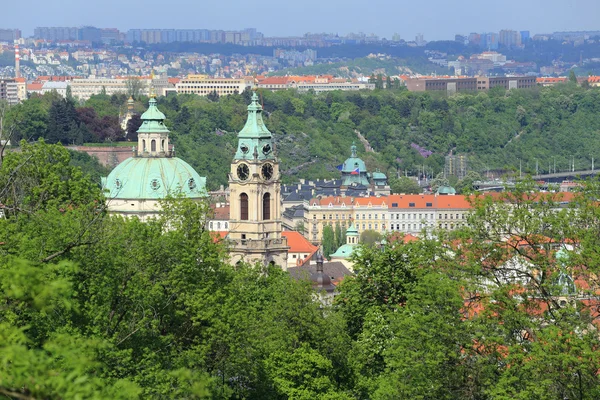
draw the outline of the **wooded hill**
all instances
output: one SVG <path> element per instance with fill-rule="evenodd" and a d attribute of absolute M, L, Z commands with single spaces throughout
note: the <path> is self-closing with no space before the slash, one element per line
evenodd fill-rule
<path fill-rule="evenodd" d="M 423 168 L 434 176 L 443 170 L 445 156 L 449 154 L 467 154 L 470 168 L 478 172 L 496 169 L 518 169 L 520 162 L 524 172 L 535 172 L 536 160 L 541 173 L 549 169 L 566 170 L 574 157 L 576 169 L 590 169 L 592 157 L 600 158 L 600 89 L 579 87 L 572 82 L 551 88 L 539 88 L 506 91 L 498 88 L 486 92 L 448 96 L 441 93 L 415 93 L 400 89 L 353 92 L 308 93 L 300 94 L 293 91 L 261 92 L 267 126 L 274 135 L 285 182 L 304 179 L 339 177 L 336 167 L 348 157 L 351 144 L 355 142 L 370 171 L 379 168 L 390 176 L 397 174 L 415 174 Z M 209 188 L 213 189 L 226 182 L 227 174 L 237 141 L 236 133 L 242 128 L 246 118 L 249 91 L 238 95 L 204 98 L 193 95 L 181 95 L 159 99 L 159 108 L 166 115 L 178 156 L 186 160 L 202 175 L 207 176 Z M 34 97 L 6 111 L 5 130 L 12 124 L 16 125 L 15 138 L 34 140 L 43 136 L 48 142 L 76 143 L 127 140 L 118 123 L 119 112 L 124 113 L 125 96 L 98 95 L 81 104 L 48 94 L 41 97 Z M 358 130 L 376 152 L 367 154 L 357 134 Z M 147 99 L 141 98 L 136 100 L 136 108 L 141 114 L 147 105 Z M 135 140 L 136 119 L 130 126 L 127 138 Z"/>

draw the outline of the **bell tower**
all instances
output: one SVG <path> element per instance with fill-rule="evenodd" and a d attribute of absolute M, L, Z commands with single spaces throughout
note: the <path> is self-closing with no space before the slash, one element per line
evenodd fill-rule
<path fill-rule="evenodd" d="M 242 261 L 251 263 L 260 262 L 267 264 L 271 262 L 285 269 L 287 264 L 287 239 L 282 235 L 279 162 L 276 156 L 271 133 L 264 124 L 262 117 L 262 109 L 255 87 L 248 110 L 248 117 L 245 125 L 238 135 L 238 147 L 231 165 L 229 176 L 230 200 L 230 225 L 229 238 L 231 243 L 230 254 L 232 264 Z"/>

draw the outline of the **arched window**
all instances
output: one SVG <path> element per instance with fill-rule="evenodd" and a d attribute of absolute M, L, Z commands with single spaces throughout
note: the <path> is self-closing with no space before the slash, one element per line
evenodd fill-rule
<path fill-rule="evenodd" d="M 240 219 L 243 220 L 248 220 L 248 196 L 246 193 L 242 193 L 241 195 L 240 193 Z"/>
<path fill-rule="evenodd" d="M 161 142 L 161 151 L 165 151 L 165 141 L 164 138 Z"/>
<path fill-rule="evenodd" d="M 143 146 L 143 151 L 145 152 L 147 151 L 146 142 L 145 140 L 142 140 Z"/>
<path fill-rule="evenodd" d="M 270 216 L 271 212 L 270 207 L 270 193 L 265 193 L 263 196 L 263 220 L 270 220 Z"/>
<path fill-rule="evenodd" d="M 151 152 L 156 152 L 156 140 L 152 140 L 151 143 Z"/>

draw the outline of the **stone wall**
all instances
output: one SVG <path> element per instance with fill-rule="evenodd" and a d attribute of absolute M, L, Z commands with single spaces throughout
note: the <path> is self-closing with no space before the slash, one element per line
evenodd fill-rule
<path fill-rule="evenodd" d="M 104 146 L 100 147 L 92 146 L 69 146 L 68 149 L 84 152 L 97 158 L 102 165 L 113 168 L 120 163 L 134 154 L 131 147 L 125 146 L 127 147 Z"/>

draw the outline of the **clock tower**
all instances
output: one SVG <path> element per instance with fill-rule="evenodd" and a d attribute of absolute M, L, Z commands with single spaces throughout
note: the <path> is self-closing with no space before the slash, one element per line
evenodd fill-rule
<path fill-rule="evenodd" d="M 252 263 L 261 262 L 265 264 L 273 263 L 285 269 L 287 264 L 287 239 L 282 236 L 279 163 L 276 156 L 271 132 L 265 126 L 262 117 L 262 107 L 254 89 L 248 111 L 247 122 L 238 135 L 238 147 L 231 165 L 229 176 L 230 200 L 230 229 L 229 233 L 231 262 L 235 264 L 240 261 Z"/>

